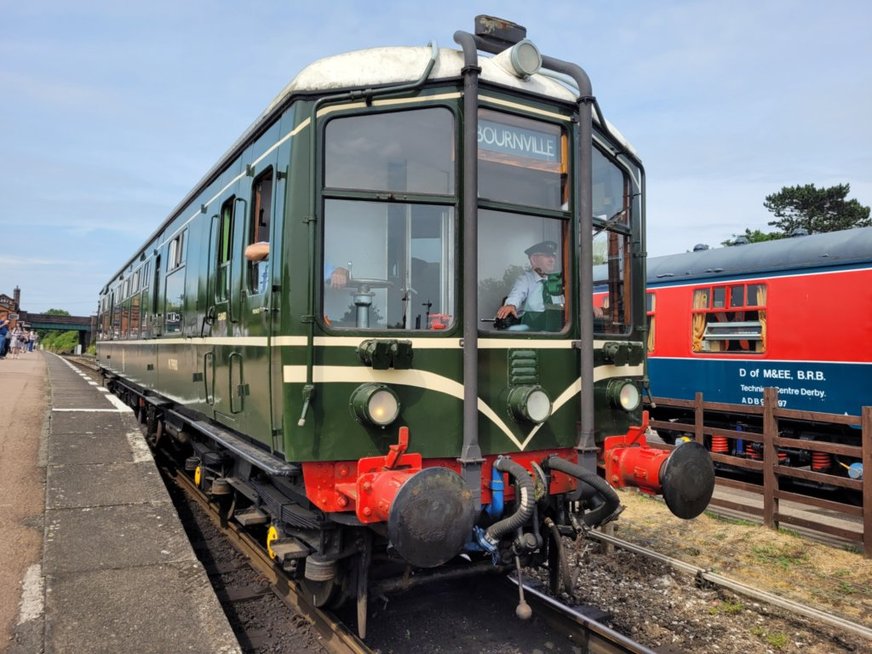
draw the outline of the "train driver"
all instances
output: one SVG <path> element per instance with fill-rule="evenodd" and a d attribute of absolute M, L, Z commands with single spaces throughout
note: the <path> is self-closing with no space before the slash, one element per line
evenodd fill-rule
<path fill-rule="evenodd" d="M 510 315 L 531 330 L 544 331 L 558 331 L 563 327 L 564 307 L 564 295 L 562 274 L 556 271 L 560 249 L 555 241 L 547 240 L 532 245 L 523 252 L 529 257 L 530 268 L 518 277 L 504 303 L 497 311 L 496 318 L 505 322 Z"/>

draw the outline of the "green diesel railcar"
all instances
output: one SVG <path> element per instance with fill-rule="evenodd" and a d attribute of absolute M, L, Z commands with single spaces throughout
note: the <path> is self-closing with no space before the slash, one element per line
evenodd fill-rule
<path fill-rule="evenodd" d="M 152 439 L 174 438 L 200 486 L 225 502 L 231 517 L 263 534 L 270 553 L 323 603 L 357 597 L 364 633 L 368 572 L 373 555 L 431 571 L 549 564 L 553 586 L 559 584 L 559 538 L 611 519 L 621 510 L 612 486 L 634 484 L 664 495 L 675 513 L 689 518 L 704 509 L 714 484 L 708 455 L 692 443 L 670 453 L 646 447 L 641 399 L 645 376 L 644 231 L 644 171 L 631 145 L 603 119 L 582 68 L 541 54 L 519 25 L 479 16 L 475 34 L 456 33 L 460 50 L 419 47 L 378 48 L 325 58 L 303 69 L 108 283 L 101 293 L 98 359 L 114 390 L 136 407 Z M 594 298 L 591 273 L 594 262 L 607 264 L 608 282 Z"/>

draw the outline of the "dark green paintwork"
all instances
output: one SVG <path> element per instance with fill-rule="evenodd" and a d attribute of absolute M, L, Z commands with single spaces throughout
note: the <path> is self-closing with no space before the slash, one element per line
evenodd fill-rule
<path fill-rule="evenodd" d="M 311 114 L 311 100 L 300 100 L 290 105 L 231 161 L 163 228 L 167 236 L 186 223 L 186 257 L 184 266 L 167 277 L 169 246 L 160 235 L 137 252 L 123 274 L 125 278 L 149 261 L 153 279 L 143 297 L 143 333 L 137 338 L 125 340 L 100 339 L 97 358 L 104 367 L 247 436 L 295 461 L 333 459 L 352 460 L 385 452 L 396 439 L 396 427 L 408 425 L 412 450 L 426 457 L 457 458 L 461 447 L 462 402 L 458 396 L 408 385 L 392 385 L 403 407 L 398 422 L 384 430 L 358 423 L 349 407 L 349 399 L 358 382 L 316 383 L 304 426 L 298 426 L 304 403 L 304 382 L 283 382 L 283 367 L 305 368 L 310 358 L 304 341 L 314 319 L 314 338 L 430 338 L 448 343 L 447 349 L 413 348 L 412 371 L 429 371 L 462 386 L 461 313 L 453 330 L 442 332 L 384 333 L 343 331 L 331 334 L 309 311 L 309 269 L 320 275 L 318 258 L 309 246 L 312 194 L 316 192 L 312 167 L 312 140 L 321 128 L 310 125 L 257 163 L 259 157 Z M 270 167 L 279 173 L 274 183 L 274 209 L 271 222 L 271 286 L 261 295 L 249 291 L 242 251 L 247 235 L 252 181 Z M 493 409 L 521 442 L 533 426 L 517 422 L 508 410 L 509 357 L 511 348 L 479 349 L 479 387 L 481 400 Z M 569 346 L 578 336 L 575 326 L 569 333 L 543 337 L 561 340 L 566 347 L 551 349 L 528 348 L 536 352 L 540 384 L 554 401 L 579 375 L 578 351 Z M 538 430 L 527 451 L 572 447 L 577 441 L 579 405 L 577 393 Z M 227 301 L 216 301 L 216 255 L 221 204 L 233 197 L 236 214 L 230 270 L 231 293 Z M 597 437 L 625 431 L 640 415 L 630 416 L 607 405 L 602 389 L 597 389 Z M 336 347 L 317 345 L 311 357 L 315 365 L 365 368 L 353 344 Z M 491 420 L 481 416 L 479 437 L 483 454 L 517 451 L 517 447 Z M 644 308 L 641 282 L 636 288 L 633 332 L 614 339 L 643 343 Z M 180 296 L 181 332 L 165 333 L 165 315 L 175 307 L 165 292 L 168 287 Z M 271 343 L 274 337 L 297 337 L 296 344 L 277 347 Z M 635 215 L 635 246 L 641 251 L 641 220 Z M 633 275 L 640 283 L 643 267 L 641 256 L 634 265 Z M 456 86 L 426 88 L 425 94 L 456 90 Z M 534 101 L 501 93 L 501 97 L 534 105 Z M 548 106 L 549 110 L 570 114 L 572 107 Z M 106 286 L 109 293 L 122 281 L 117 277 Z M 490 337 L 520 338 L 515 333 Z M 160 256 L 160 273 L 153 274 Z"/>

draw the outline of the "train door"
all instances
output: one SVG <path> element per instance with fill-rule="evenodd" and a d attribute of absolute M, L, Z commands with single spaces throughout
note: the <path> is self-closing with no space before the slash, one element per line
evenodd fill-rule
<path fill-rule="evenodd" d="M 234 422 L 231 406 L 230 379 L 231 354 L 234 350 L 232 338 L 239 320 L 238 285 L 234 286 L 235 272 L 239 265 L 238 256 L 234 258 L 234 246 L 241 239 L 237 233 L 238 199 L 235 194 L 230 194 L 220 203 L 218 212 L 211 216 L 209 225 L 207 270 L 206 307 L 201 328 L 201 336 L 206 338 L 207 347 L 201 350 L 199 364 L 203 373 L 204 396 L 207 407 L 206 412 L 211 412 L 213 417 L 224 416 L 224 422 Z"/>
<path fill-rule="evenodd" d="M 258 163 L 254 172 L 245 220 L 242 268 L 242 288 L 240 296 L 240 327 L 244 337 L 230 362 L 231 390 L 230 404 L 232 413 L 239 415 L 246 431 L 272 449 L 281 449 L 281 439 L 275 433 L 272 400 L 272 360 L 270 342 L 274 329 L 273 323 L 279 299 L 280 261 L 280 230 L 274 229 L 278 193 L 276 167 L 277 157 L 274 153 Z"/>

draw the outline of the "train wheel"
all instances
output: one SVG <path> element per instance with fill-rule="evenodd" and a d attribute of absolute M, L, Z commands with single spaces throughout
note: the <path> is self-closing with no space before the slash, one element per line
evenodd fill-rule
<path fill-rule="evenodd" d="M 347 598 L 343 588 L 343 582 L 346 576 L 344 567 L 337 561 L 328 559 L 318 554 L 310 554 L 305 560 L 304 574 L 300 581 L 301 586 L 306 594 L 307 598 L 317 607 L 338 608 Z"/>
<path fill-rule="evenodd" d="M 319 608 L 327 606 L 331 608 L 336 608 L 335 604 L 338 598 L 342 597 L 341 588 L 341 583 L 336 579 L 316 581 L 304 577 L 299 581 L 307 599 L 315 606 Z"/>

